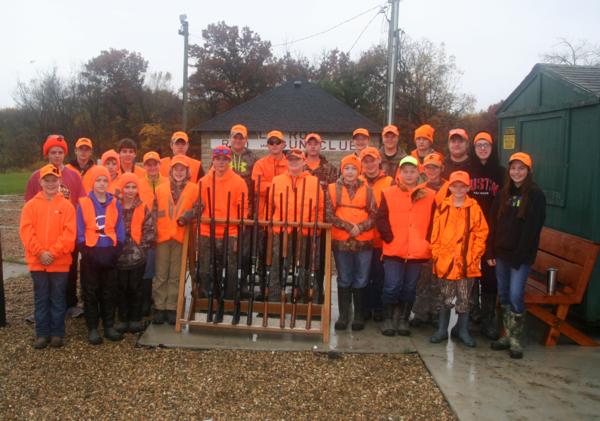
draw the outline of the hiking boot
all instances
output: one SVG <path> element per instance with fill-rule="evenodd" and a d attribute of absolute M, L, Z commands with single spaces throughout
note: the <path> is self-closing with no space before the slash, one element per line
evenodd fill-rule
<path fill-rule="evenodd" d="M 338 288 L 338 301 L 339 317 L 334 326 L 335 330 L 346 330 L 349 322 L 350 311 L 351 293 L 351 288 Z"/>
<path fill-rule="evenodd" d="M 522 340 L 523 336 L 524 329 L 525 313 L 515 313 L 511 312 L 511 329 L 509 338 L 510 340 L 510 347 L 509 352 L 510 358 L 517 359 L 523 358 Z"/>
<path fill-rule="evenodd" d="M 155 309 L 152 323 L 158 325 L 165 323 L 166 319 L 166 312 L 165 310 L 161 310 Z"/>
<path fill-rule="evenodd" d="M 430 343 L 440 343 L 448 339 L 448 328 L 450 317 L 451 309 L 447 308 L 442 308 L 439 314 L 439 318 L 438 329 L 430 339 Z"/>
<path fill-rule="evenodd" d="M 458 339 L 464 344 L 468 347 L 476 347 L 476 343 L 470 334 L 468 329 L 469 323 L 469 311 L 464 313 L 458 313 L 458 320 L 457 324 L 458 328 Z"/>
<path fill-rule="evenodd" d="M 394 327 L 393 319 L 394 305 L 392 304 L 383 304 L 383 325 L 381 329 L 381 333 L 386 336 L 393 336 L 396 334 L 396 330 Z"/>
<path fill-rule="evenodd" d="M 133 321 L 129 323 L 129 332 L 132 333 L 138 333 L 144 330 L 144 327 L 142 322 L 140 321 Z"/>
<path fill-rule="evenodd" d="M 59 336 L 52 336 L 50 340 L 50 346 L 54 348 L 59 348 L 63 346 L 63 338 Z"/>
<path fill-rule="evenodd" d="M 104 337 L 112 341 L 119 341 L 123 339 L 123 334 L 117 331 L 115 328 L 111 327 L 105 327 L 104 330 Z"/>
<path fill-rule="evenodd" d="M 50 341 L 50 338 L 48 337 L 37 337 L 32 346 L 33 346 L 34 349 L 43 349 L 47 347 Z"/>
<path fill-rule="evenodd" d="M 352 289 L 352 293 L 354 310 L 354 317 L 350 328 L 354 331 L 359 331 L 364 329 L 365 325 L 364 308 L 365 288 L 361 288 L 359 289 Z"/>
<path fill-rule="evenodd" d="M 398 335 L 403 336 L 410 336 L 411 333 L 409 325 L 409 318 L 411 310 L 412 303 L 402 302 L 395 307 L 393 317 L 394 322 L 394 326 Z"/>
<path fill-rule="evenodd" d="M 169 325 L 175 325 L 176 323 L 176 311 L 174 310 L 167 310 L 167 320 Z"/>
<path fill-rule="evenodd" d="M 497 324 L 496 311 L 496 294 L 482 294 L 481 299 L 481 314 L 482 312 L 480 331 L 481 334 L 489 339 L 493 340 L 497 340 L 499 337 L 499 332 Z"/>
<path fill-rule="evenodd" d="M 510 305 L 502 305 L 500 309 L 500 317 L 504 331 L 504 335 L 497 340 L 493 341 L 490 345 L 492 350 L 506 350 L 510 348 L 510 316 L 511 310 Z"/>
<path fill-rule="evenodd" d="M 90 329 L 88 333 L 88 342 L 92 345 L 98 345 L 102 343 L 103 341 L 97 329 Z"/>
<path fill-rule="evenodd" d="M 115 330 L 120 333 L 122 334 L 126 333 L 129 329 L 129 323 L 127 322 L 120 322 L 115 326 Z"/>

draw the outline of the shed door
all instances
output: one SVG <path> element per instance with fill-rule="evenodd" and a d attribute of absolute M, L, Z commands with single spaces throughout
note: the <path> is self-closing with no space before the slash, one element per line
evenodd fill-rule
<path fill-rule="evenodd" d="M 567 113 L 553 113 L 520 119 L 520 130 L 521 150 L 530 154 L 534 162 L 534 178 L 536 182 L 543 190 L 546 196 L 547 204 L 557 206 L 564 206 L 566 199 L 566 188 L 568 161 L 568 151 L 566 135 Z"/>

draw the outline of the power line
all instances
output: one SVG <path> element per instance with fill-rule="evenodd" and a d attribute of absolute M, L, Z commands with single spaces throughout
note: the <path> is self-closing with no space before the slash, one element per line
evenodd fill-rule
<path fill-rule="evenodd" d="M 325 30 L 291 41 L 278 44 L 272 45 L 272 47 L 280 47 L 287 46 L 303 41 L 322 35 L 331 31 L 368 13 L 375 9 L 382 8 L 384 5 L 378 5 L 367 10 L 357 15 L 339 23 Z"/>
<path fill-rule="evenodd" d="M 362 36 L 370 25 L 375 19 L 379 14 L 385 13 L 386 8 L 382 6 L 378 12 L 371 18 L 360 33 L 350 48 L 347 52 L 348 55 L 356 45 Z"/>

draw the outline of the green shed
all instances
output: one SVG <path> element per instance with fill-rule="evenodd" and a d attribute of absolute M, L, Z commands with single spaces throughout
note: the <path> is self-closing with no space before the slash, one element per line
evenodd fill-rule
<path fill-rule="evenodd" d="M 534 162 L 534 178 L 544 191 L 547 199 L 547 209 L 546 226 L 600 243 L 600 67 L 536 64 L 527 76 L 505 101 L 497 113 L 499 124 L 499 149 L 501 160 L 506 163 L 510 155 L 518 150 L 531 154 Z M 577 313 L 590 323 L 600 325 L 600 258 L 596 265 L 583 304 L 577 308 Z"/>

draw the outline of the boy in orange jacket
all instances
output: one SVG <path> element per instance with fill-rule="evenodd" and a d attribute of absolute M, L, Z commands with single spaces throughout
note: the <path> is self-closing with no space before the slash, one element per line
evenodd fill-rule
<path fill-rule="evenodd" d="M 440 343 L 448 338 L 448 327 L 452 302 L 456 298 L 455 310 L 458 314 L 458 338 L 469 347 L 476 347 L 475 341 L 470 335 L 468 330 L 470 294 L 472 290 L 474 278 L 481 276 L 480 263 L 485 250 L 485 244 L 488 233 L 488 226 L 479 206 L 475 200 L 467 196 L 470 184 L 470 178 L 467 172 L 461 171 L 455 171 L 450 175 L 449 184 L 450 196 L 446 198 L 435 212 L 431 238 L 433 263 L 433 274 L 441 281 L 442 306 L 439 317 L 438 331 L 430 338 L 432 343 Z"/>
<path fill-rule="evenodd" d="M 32 346 L 37 349 L 43 349 L 49 344 L 53 347 L 62 347 L 65 330 L 64 320 L 66 311 L 66 284 L 75 244 L 76 229 L 75 210 L 71 203 L 59 193 L 61 171 L 51 164 L 41 167 L 39 182 L 42 190 L 23 206 L 20 223 L 20 236 L 25 250 L 26 258 L 34 284 L 36 340 Z"/>

